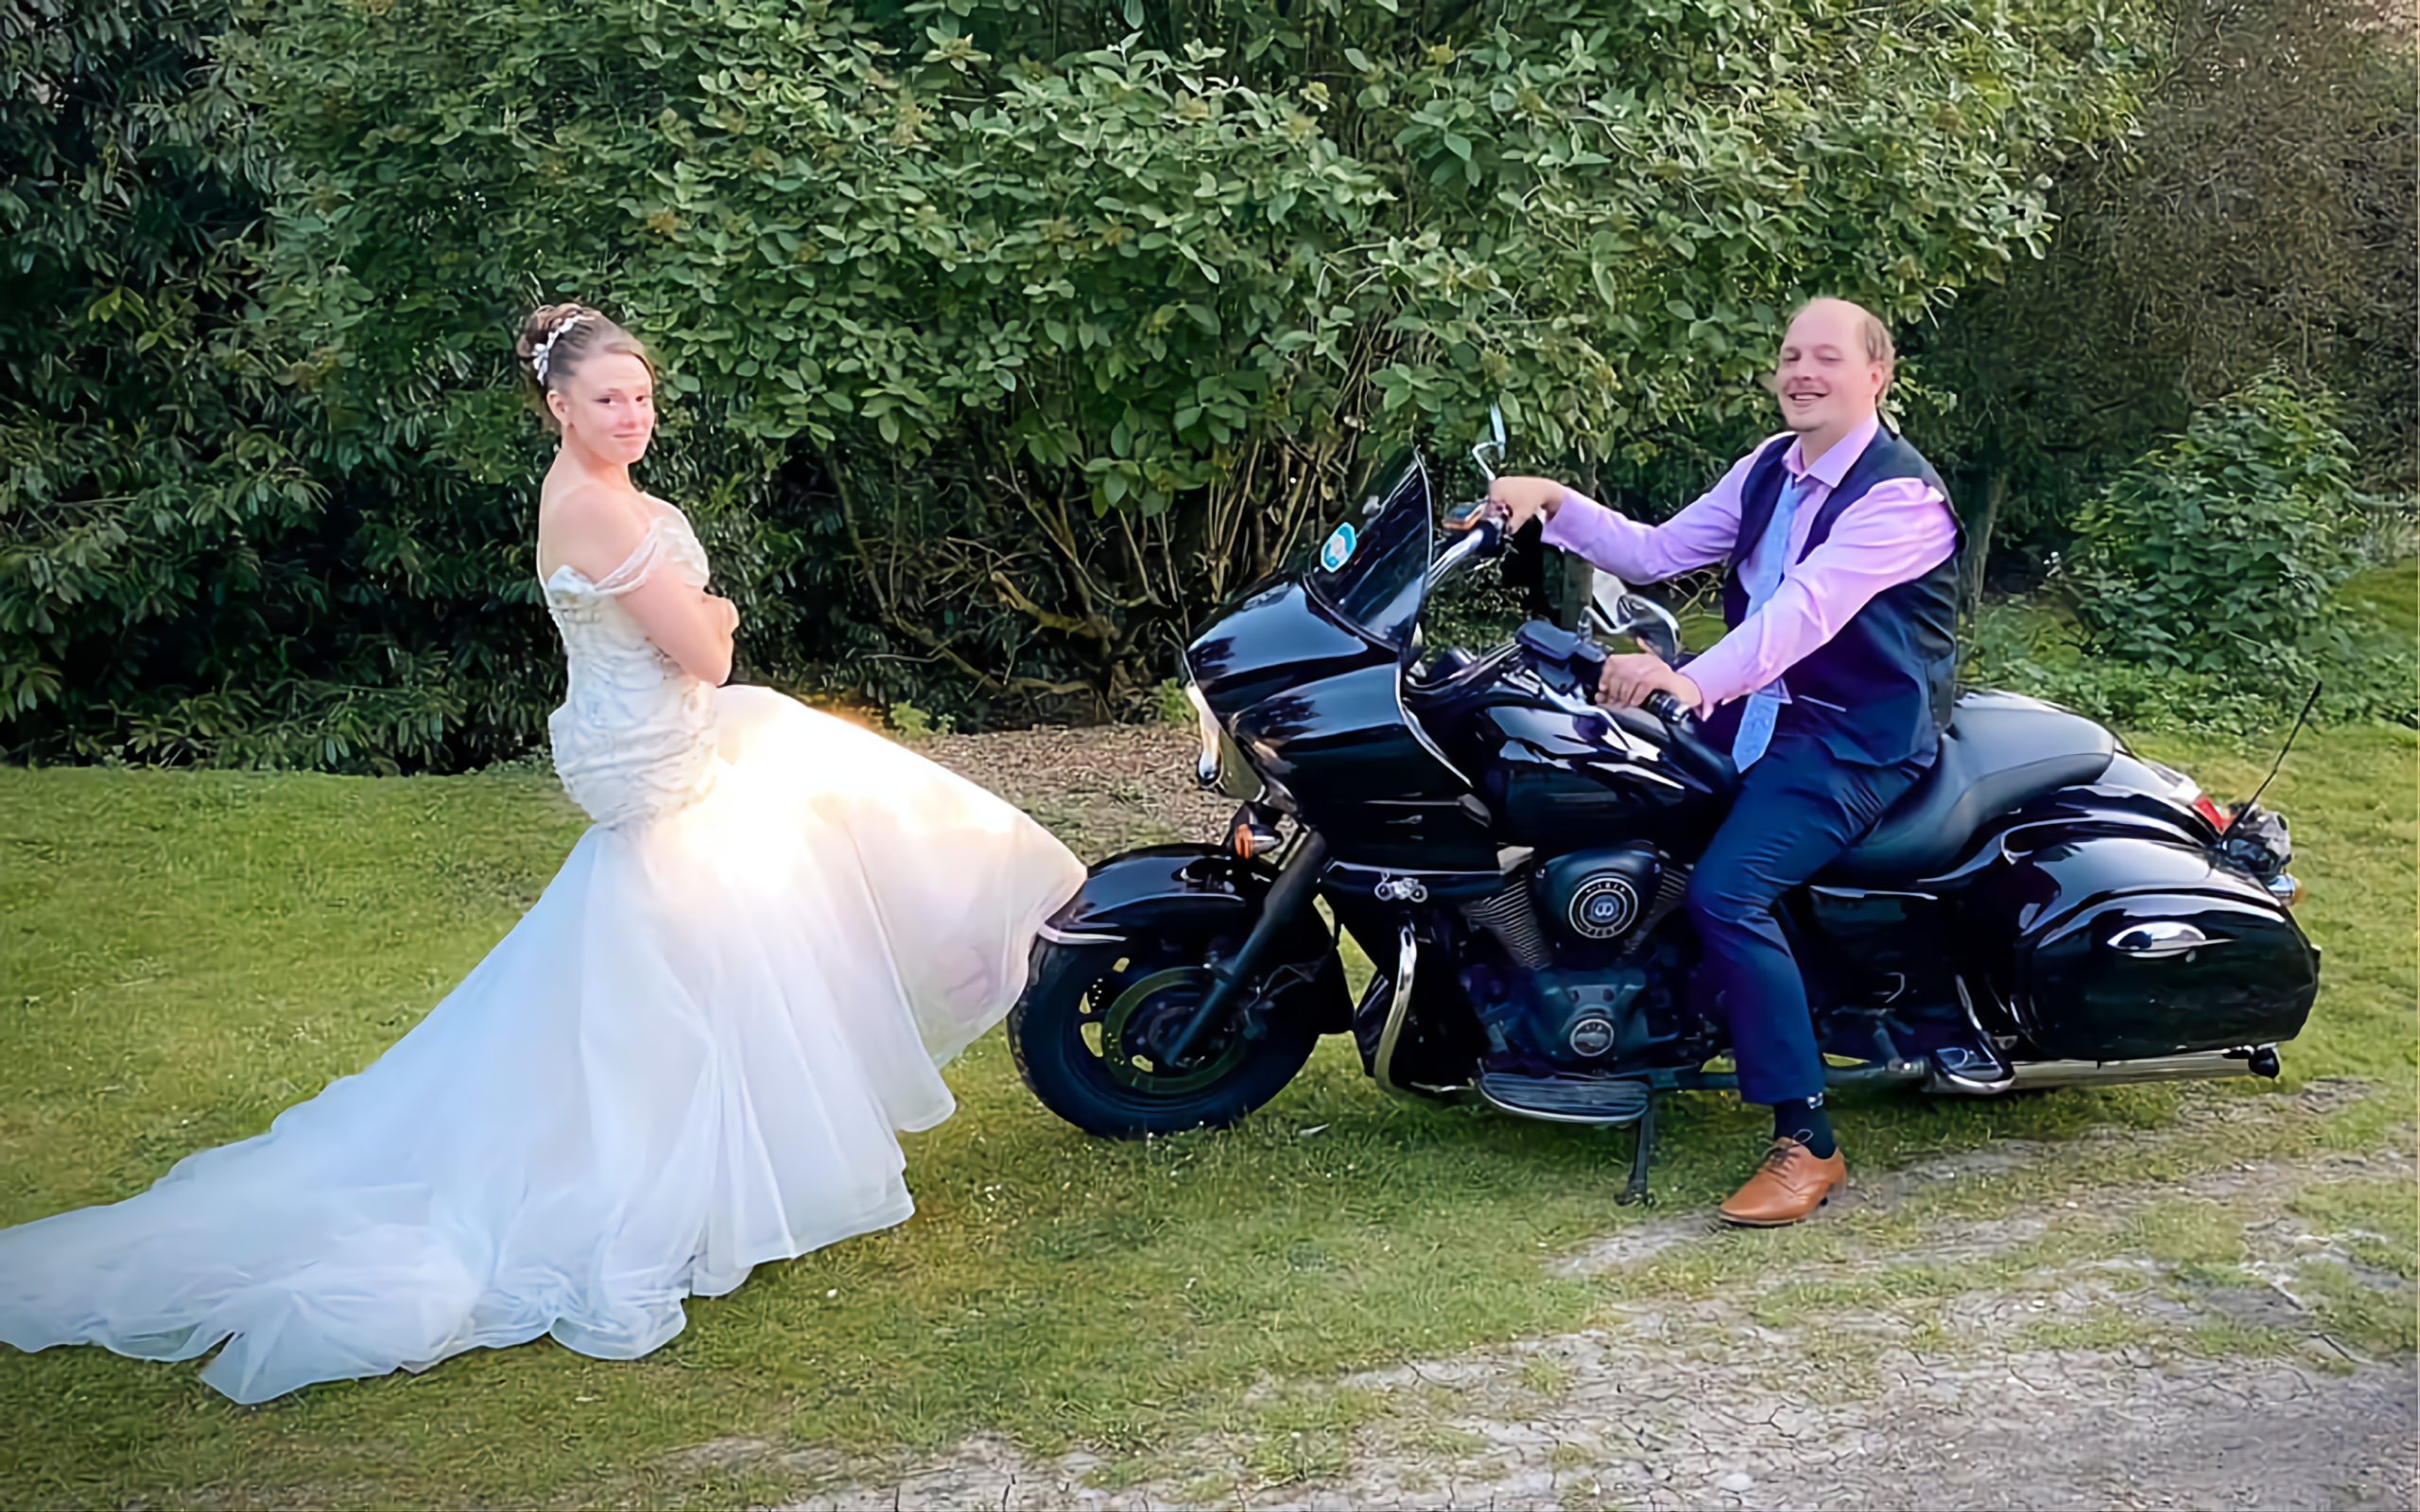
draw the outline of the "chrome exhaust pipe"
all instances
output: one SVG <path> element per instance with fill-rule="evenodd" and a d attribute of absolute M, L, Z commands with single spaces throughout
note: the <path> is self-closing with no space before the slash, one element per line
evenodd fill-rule
<path fill-rule="evenodd" d="M 2118 1061 L 2063 1060 L 2016 1062 L 2010 1090 L 2106 1084 L 2132 1084 L 2160 1081 L 2213 1079 L 2248 1074 L 2274 1077 L 2278 1073 L 2278 1059 L 2273 1045 Z"/>

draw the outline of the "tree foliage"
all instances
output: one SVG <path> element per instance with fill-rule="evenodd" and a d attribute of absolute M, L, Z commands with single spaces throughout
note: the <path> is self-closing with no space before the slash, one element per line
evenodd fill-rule
<path fill-rule="evenodd" d="M 337 755 L 278 739 L 298 679 L 392 688 L 410 675 L 294 639 L 317 611 L 309 551 L 293 538 L 320 502 L 277 430 L 276 385 L 242 337 L 263 175 L 242 150 L 241 110 L 202 70 L 211 42 L 229 21 L 217 0 L 16 0 L 0 8 L 0 261 L 9 284 L 0 306 L 0 729 L 51 749 L 86 750 L 80 732 L 102 731 L 111 747 L 171 759 L 258 737 L 289 760 Z M 381 725 L 361 733 L 366 744 L 405 745 L 397 730 Z"/>
<path fill-rule="evenodd" d="M 2408 27 L 2363 0 L 2172 0 L 2160 70 L 2149 85 L 2140 125 L 2127 140 L 2078 157 L 2061 175 L 2050 202 L 2062 221 L 2045 258 L 2021 260 L 2007 279 L 1962 293 L 1921 348 L 1920 371 L 1956 408 L 1924 417 L 1976 524 L 1987 535 L 2002 500 L 2019 570 L 2063 546 L 2079 509 L 2120 470 L 2186 425 L 2192 414 L 2277 368 L 2300 385 L 2333 390 L 2366 487 L 2407 493 L 2415 486 L 2413 437 L 2420 422 L 2414 246 L 2420 246 L 2415 117 L 2420 112 Z"/>
<path fill-rule="evenodd" d="M 176 105 L 225 100 L 224 161 L 266 163 L 265 222 L 227 232 L 247 257 L 244 318 L 215 367 L 182 339 L 171 361 L 253 384 L 241 415 L 166 427 L 205 443 L 257 433 L 281 513 L 211 537 L 251 575 L 203 570 L 146 598 L 101 588 L 147 663 L 105 706 L 31 684 L 7 728 L 22 749 L 106 747 L 142 717 L 179 726 L 182 751 L 223 758 L 196 711 L 264 696 L 260 656 L 286 657 L 298 697 L 392 697 L 420 723 L 347 749 L 408 762 L 460 762 L 526 746 L 552 696 L 551 649 L 529 600 L 527 522 L 539 439 L 504 383 L 511 318 L 538 299 L 575 295 L 611 307 L 667 358 L 673 404 L 650 484 L 694 508 L 750 621 L 744 646 L 759 674 L 937 704 L 1115 711 L 1165 676 L 1169 644 L 1217 598 L 1269 568 L 1348 490 L 1382 438 L 1467 438 L 1499 395 L 1528 456 L 1634 484 L 1754 420 L 1772 335 L 1795 298 L 1841 291 L 1902 321 L 2044 245 L 2046 168 L 2127 120 L 2150 13 L 2137 0 L 1868 6 L 1664 0 L 1613 9 L 1568 1 L 1495 10 L 1450 0 L 1241 0 L 1124 8 L 982 1 L 608 0 L 570 9 L 492 0 L 277 0 L 223 39 L 217 67 Z M 0 632 L 61 670 L 99 629 L 62 629 L 48 564 L 63 539 L 11 519 Z M 130 509 L 96 481 L 53 491 L 121 531 Z M 131 550 L 95 568 L 112 586 L 143 571 Z M 188 468 L 158 464 L 150 484 L 185 499 Z"/>

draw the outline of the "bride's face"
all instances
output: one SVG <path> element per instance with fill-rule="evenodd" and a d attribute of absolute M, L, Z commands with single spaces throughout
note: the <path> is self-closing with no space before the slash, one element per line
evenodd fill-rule
<path fill-rule="evenodd" d="M 567 375 L 563 387 L 548 395 L 549 405 L 568 443 L 579 445 L 603 461 L 624 465 L 635 464 L 647 452 L 655 423 L 652 377 L 646 364 L 632 355 L 609 352 L 594 355 Z"/>

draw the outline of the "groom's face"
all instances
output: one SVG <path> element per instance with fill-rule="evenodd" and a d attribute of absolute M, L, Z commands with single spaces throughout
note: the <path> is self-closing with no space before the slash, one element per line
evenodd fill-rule
<path fill-rule="evenodd" d="M 1890 376 L 1890 365 L 1873 354 L 1864 328 L 1871 318 L 1858 306 L 1836 300 L 1820 300 L 1810 302 L 1793 320 L 1784 339 L 1772 384 L 1787 427 L 1799 434 L 1852 426 L 1873 417 Z"/>

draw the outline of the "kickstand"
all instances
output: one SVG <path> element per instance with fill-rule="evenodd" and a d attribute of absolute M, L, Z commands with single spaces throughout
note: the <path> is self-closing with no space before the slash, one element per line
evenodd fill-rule
<path fill-rule="evenodd" d="M 1648 1172 L 1652 1154 L 1655 1135 L 1654 1117 L 1654 1098 L 1651 1093 L 1644 1111 L 1634 1125 L 1634 1150 L 1628 1182 L 1617 1201 L 1622 1207 L 1652 1203 L 1648 1185 Z"/>

